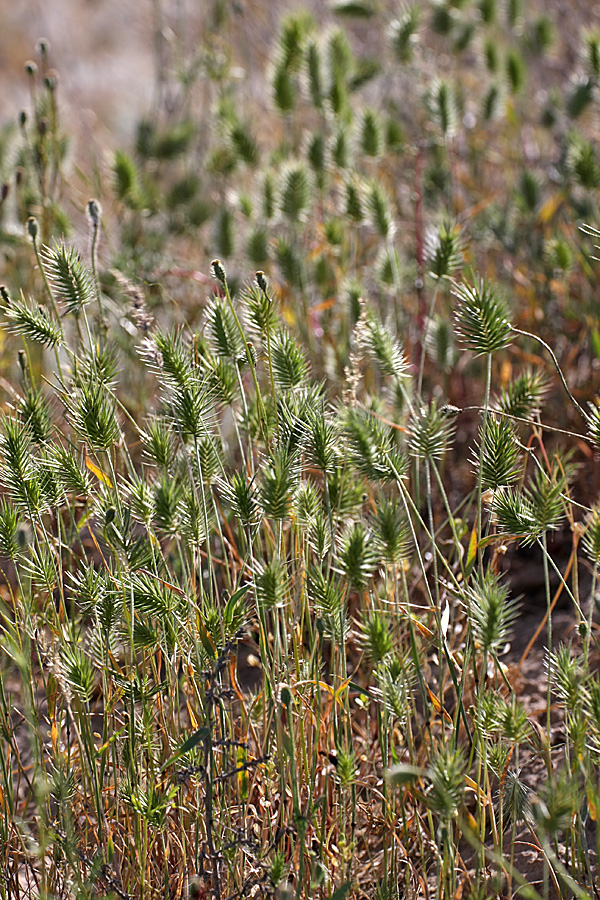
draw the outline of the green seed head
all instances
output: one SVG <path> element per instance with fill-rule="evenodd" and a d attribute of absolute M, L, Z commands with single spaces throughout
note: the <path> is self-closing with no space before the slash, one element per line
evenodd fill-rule
<path fill-rule="evenodd" d="M 213 276 L 223 284 L 225 284 L 226 280 L 226 274 L 225 269 L 220 259 L 214 259 L 211 264 L 211 269 Z"/>
<path fill-rule="evenodd" d="M 268 291 L 268 282 L 266 277 L 264 271 L 261 270 L 256 272 L 256 282 L 259 288 L 266 294 Z"/>
<path fill-rule="evenodd" d="M 30 216 L 27 221 L 27 230 L 29 235 L 34 242 L 37 238 L 38 232 L 38 223 L 36 217 Z"/>
<path fill-rule="evenodd" d="M 86 207 L 86 212 L 89 220 L 95 229 L 99 227 L 102 215 L 102 208 L 99 202 L 95 199 L 90 199 Z"/>
<path fill-rule="evenodd" d="M 44 79 L 44 83 L 46 88 L 50 93 L 54 92 L 57 86 L 58 82 L 58 74 L 55 69 L 51 69 L 47 74 Z"/>
<path fill-rule="evenodd" d="M 291 693 L 290 689 L 287 685 L 283 684 L 280 689 L 280 697 L 282 705 L 289 709 L 291 703 Z"/>

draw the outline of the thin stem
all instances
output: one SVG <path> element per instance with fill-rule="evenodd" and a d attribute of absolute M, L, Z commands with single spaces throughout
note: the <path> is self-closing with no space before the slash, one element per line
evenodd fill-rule
<path fill-rule="evenodd" d="M 491 385 L 492 353 L 487 354 L 485 397 L 483 413 L 483 426 L 479 457 L 477 495 L 477 530 L 478 552 L 480 562 L 482 552 L 480 547 L 482 526 L 482 498 L 483 476 L 483 458 L 487 431 Z"/>
<path fill-rule="evenodd" d="M 47 276 L 42 263 L 36 236 L 30 231 L 33 246 L 35 255 L 42 277 L 46 291 L 50 300 L 57 323 L 60 324 L 61 319 L 59 310 Z M 62 372 L 58 349 L 55 345 L 54 350 L 58 373 L 61 383 L 64 384 L 64 378 Z"/>
<path fill-rule="evenodd" d="M 438 279 L 435 284 L 434 290 L 432 296 L 428 313 L 423 330 L 421 338 L 420 359 L 418 380 L 417 395 L 421 395 L 426 353 L 426 343 L 428 336 L 431 321 L 434 311 L 440 284 L 440 279 Z"/>
<path fill-rule="evenodd" d="M 269 445 L 269 439 L 266 412 L 264 406 L 252 355 L 245 333 L 233 303 L 226 278 L 221 280 L 228 305 L 236 323 L 240 335 L 244 346 L 246 356 L 254 382 L 255 386 L 261 428 L 266 449 Z"/>
<path fill-rule="evenodd" d="M 541 344 L 547 351 L 550 355 L 552 359 L 563 386 L 569 398 L 582 415 L 587 422 L 588 416 L 571 392 L 564 377 L 555 354 L 549 345 L 541 338 L 537 335 L 528 332 L 511 325 L 511 330 L 514 332 L 534 340 Z"/>

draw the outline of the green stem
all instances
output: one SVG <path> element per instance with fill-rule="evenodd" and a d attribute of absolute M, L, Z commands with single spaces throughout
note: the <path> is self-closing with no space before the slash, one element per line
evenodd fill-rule
<path fill-rule="evenodd" d="M 417 396 L 421 398 L 422 384 L 424 371 L 426 351 L 426 343 L 429 331 L 431 319 L 432 319 L 439 289 L 440 279 L 437 279 L 433 292 L 427 317 L 421 340 L 421 355 L 419 368 Z"/>
<path fill-rule="evenodd" d="M 246 336 L 241 323 L 234 306 L 231 296 L 226 278 L 223 278 L 221 281 L 229 308 L 233 316 L 244 346 L 246 356 L 254 382 L 256 392 L 259 417 L 261 425 L 261 429 L 266 449 L 269 445 L 269 439 L 266 413 L 250 348 L 246 340 Z"/>
<path fill-rule="evenodd" d="M 36 237 L 31 235 L 34 252 L 42 277 L 46 291 L 50 300 L 51 304 L 56 320 L 59 325 L 61 320 L 60 313 L 48 279 L 43 266 Z M 64 384 L 64 379 L 61 367 L 59 353 L 55 345 L 54 350 L 58 373 L 61 383 Z"/>
<path fill-rule="evenodd" d="M 544 577 L 547 611 L 547 653 L 550 654 L 552 650 L 552 604 L 549 573 L 547 544 L 546 531 L 542 535 Z M 547 674 L 547 729 L 548 739 L 550 742 L 551 728 L 551 669 L 548 665 Z"/>
<path fill-rule="evenodd" d="M 479 545 L 481 541 L 482 511 L 482 500 L 483 474 L 482 470 L 484 450 L 487 431 L 489 410 L 489 405 L 491 386 L 492 354 L 487 353 L 485 400 L 483 412 L 483 426 L 479 457 L 477 496 L 477 529 L 478 555 L 481 563 L 481 551 Z"/>
<path fill-rule="evenodd" d="M 593 569 L 592 582 L 587 623 L 587 627 L 584 644 L 584 660 L 586 672 L 588 669 L 588 664 L 590 644 L 592 632 L 593 617 L 594 613 L 596 589 L 598 578 L 598 562 L 596 562 Z"/>

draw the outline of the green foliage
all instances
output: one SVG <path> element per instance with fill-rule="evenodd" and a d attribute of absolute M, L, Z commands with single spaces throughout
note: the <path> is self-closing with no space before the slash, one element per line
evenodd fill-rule
<path fill-rule="evenodd" d="M 360 136 L 360 143 L 361 149 L 365 156 L 376 157 L 380 154 L 383 146 L 383 136 L 381 123 L 377 114 L 373 109 L 366 108 L 363 112 Z"/>
<path fill-rule="evenodd" d="M 493 496 L 491 508 L 494 519 L 500 532 L 523 540 L 525 544 L 533 543 L 537 538 L 539 534 L 534 512 L 527 498 L 515 489 L 506 488 L 496 492 Z"/>
<path fill-rule="evenodd" d="M 537 528 L 540 532 L 548 530 L 555 530 L 565 514 L 565 507 L 562 495 L 566 488 L 566 479 L 561 467 L 548 474 L 541 469 L 537 470 L 531 485 L 527 489 L 526 494 Z"/>
<path fill-rule="evenodd" d="M 383 374 L 401 378 L 407 375 L 407 362 L 399 342 L 393 338 L 390 328 L 386 328 L 378 318 L 376 314 L 372 314 L 369 318 L 367 325 L 367 344 L 380 369 Z"/>
<path fill-rule="evenodd" d="M 119 150 L 115 153 L 113 164 L 114 187 L 115 193 L 118 199 L 126 205 L 132 208 L 137 208 L 140 201 L 139 196 L 139 178 L 137 169 L 133 160 L 126 152 Z"/>
<path fill-rule="evenodd" d="M 341 539 L 339 554 L 341 570 L 351 586 L 357 589 L 365 587 L 372 573 L 377 558 L 370 531 L 362 522 L 357 522 L 347 528 Z"/>
<path fill-rule="evenodd" d="M 508 49 L 505 60 L 505 72 L 509 88 L 513 94 L 520 92 L 523 88 L 526 74 L 525 64 L 521 55 L 517 49 L 513 47 Z"/>
<path fill-rule="evenodd" d="M 519 611 L 515 602 L 508 599 L 508 587 L 502 584 L 499 577 L 489 569 L 483 574 L 478 574 L 466 590 L 466 595 L 468 615 L 477 649 L 489 654 L 496 654 L 502 650 L 510 636 L 510 631 Z"/>
<path fill-rule="evenodd" d="M 115 400 L 102 384 L 96 381 L 88 381 L 79 385 L 78 389 L 66 402 L 68 416 L 80 438 L 85 441 L 89 448 L 95 451 L 107 451 L 118 441 L 120 434 L 120 429 L 116 411 Z"/>
<path fill-rule="evenodd" d="M 410 422 L 409 443 L 410 450 L 415 457 L 431 462 L 441 459 L 445 452 L 449 440 L 453 431 L 453 424 L 444 411 L 437 408 L 434 402 L 427 407 L 422 407 L 414 412 Z"/>
<path fill-rule="evenodd" d="M 347 409 L 343 417 L 344 434 L 346 441 L 347 452 L 357 470 L 366 476 L 375 480 L 389 481 L 395 477 L 394 465 L 394 446 L 389 429 L 374 416 L 358 410 Z"/>
<path fill-rule="evenodd" d="M 445 138 L 449 138 L 455 133 L 457 122 L 457 113 L 455 97 L 453 87 L 448 81 L 440 79 L 436 79 L 429 90 L 428 99 L 433 120 Z"/>
<path fill-rule="evenodd" d="M 568 38 L 553 12 L 511 0 L 334 3 L 318 15 L 216 2 L 158 27 L 160 70 L 152 116 L 138 121 L 134 140 L 94 171 L 63 132 L 60 90 L 45 41 L 25 71 L 31 107 L 0 131 L 0 229 L 2 265 L 0 496 L 0 784 L 4 893 L 19 900 L 33 884 L 46 893 L 82 896 L 277 896 L 353 898 L 358 890 L 389 900 L 434 885 L 440 898 L 502 892 L 494 867 L 517 893 L 531 877 L 519 848 L 522 826 L 551 892 L 586 896 L 595 889 L 588 828 L 599 807 L 600 687 L 595 670 L 600 529 L 597 497 L 589 497 L 594 454 L 599 451 L 597 264 L 596 194 L 600 178 L 594 114 L 600 71 L 599 33 L 574 21 Z M 511 647 L 519 613 L 538 593 L 547 596 L 547 667 L 528 643 L 541 619 Z M 532 728 L 531 696 L 545 681 L 547 709 Z M 87 182 L 101 199 L 85 203 L 88 234 L 76 192 Z M 558 731 L 570 778 L 555 768 Z M 571 616 L 568 647 L 560 643 L 565 615 Z M 470 264 L 486 277 L 462 275 Z"/>
<path fill-rule="evenodd" d="M 310 203 L 310 183 L 307 169 L 302 164 L 296 164 L 289 167 L 285 172 L 282 179 L 280 207 L 283 213 L 291 222 L 297 222 L 301 217 Z"/>
<path fill-rule="evenodd" d="M 510 484 L 518 478 L 520 466 L 519 449 L 516 439 L 516 431 L 508 421 L 491 417 L 480 431 L 480 446 L 477 453 L 477 459 L 480 463 L 481 484 L 484 490 L 490 489 L 494 491 Z"/>
<path fill-rule="evenodd" d="M 286 330 L 279 330 L 273 335 L 271 343 L 272 366 L 276 385 L 281 391 L 288 391 L 302 386 L 306 382 L 307 368 L 303 351 Z"/>
<path fill-rule="evenodd" d="M 77 315 L 88 304 L 94 299 L 94 288 L 91 274 L 82 263 L 81 259 L 72 247 L 67 248 L 64 243 L 52 249 L 46 247 L 42 255 L 44 268 L 48 279 L 56 294 L 57 299 L 64 303 L 68 312 Z"/>
<path fill-rule="evenodd" d="M 495 287 L 483 278 L 470 284 L 464 283 L 454 286 L 454 292 L 459 302 L 456 319 L 459 338 L 466 348 L 478 354 L 491 354 L 504 348 L 509 344 L 511 328 L 508 318 L 508 312 L 505 302 L 498 296 Z"/>
<path fill-rule="evenodd" d="M 234 315 L 229 305 L 219 297 L 215 296 L 211 300 L 206 310 L 207 328 L 213 351 L 219 356 L 237 362 L 245 357 L 245 351 L 235 319 Z"/>
<path fill-rule="evenodd" d="M 458 750 L 443 749 L 438 752 L 433 759 L 428 771 L 428 775 L 431 782 L 431 789 L 428 795 L 428 802 L 430 806 L 440 817 L 442 821 L 449 822 L 458 812 L 462 803 L 464 792 L 464 777 L 465 761 L 462 751 Z"/>
<path fill-rule="evenodd" d="M 583 539 L 583 546 L 588 556 L 594 565 L 600 564 L 600 511 L 597 507 L 592 509 L 588 519 L 586 530 Z"/>
<path fill-rule="evenodd" d="M 0 555 L 14 561 L 18 555 L 21 548 L 19 544 L 19 519 L 17 511 L 11 504 L 7 502 L 5 497 L 0 500 Z"/>
<path fill-rule="evenodd" d="M 242 161 L 251 166 L 256 165 L 259 159 L 259 150 L 255 139 L 248 127 L 237 122 L 232 128 L 230 132 L 230 139 L 237 157 Z"/>
<path fill-rule="evenodd" d="M 414 53 L 414 48 L 418 38 L 418 28 L 420 20 L 420 7 L 416 4 L 412 4 L 405 7 L 400 16 L 391 22 L 389 33 L 392 46 L 396 59 L 401 63 L 406 63 L 411 59 Z"/>
<path fill-rule="evenodd" d="M 283 520 L 289 515 L 292 501 L 292 495 L 298 480 L 297 460 L 294 454 L 289 452 L 285 449 L 280 449 L 266 463 L 263 468 L 262 474 L 260 495 L 262 507 L 266 515 L 274 519 Z"/>
<path fill-rule="evenodd" d="M 8 321 L 8 327 L 11 332 L 22 335 L 41 345 L 52 348 L 59 346 L 63 341 L 63 333 L 59 323 L 54 320 L 45 308 L 26 302 L 24 298 L 19 301 L 12 300 L 6 293 L 3 297 L 3 304 L 2 309 Z"/>
<path fill-rule="evenodd" d="M 281 115 L 286 115 L 291 113 L 294 109 L 296 101 L 296 89 L 291 75 L 288 68 L 283 62 L 279 62 L 275 67 L 272 80 L 273 97 L 276 108 Z"/>
<path fill-rule="evenodd" d="M 393 637 L 388 622 L 383 614 L 376 610 L 367 613 L 363 618 L 359 626 L 361 647 L 367 658 L 375 665 L 384 660 L 392 651 L 394 646 Z"/>
<path fill-rule="evenodd" d="M 388 198 L 384 189 L 377 181 L 373 181 L 368 187 L 367 192 L 366 202 L 370 215 L 372 224 L 381 238 L 391 237 L 394 231 L 394 226 Z"/>
<path fill-rule="evenodd" d="M 446 222 L 436 231 L 429 234 L 427 242 L 427 256 L 429 264 L 429 270 L 434 277 L 439 278 L 452 276 L 462 267 L 464 246 L 460 225 Z"/>
<path fill-rule="evenodd" d="M 526 370 L 510 383 L 502 392 L 497 401 L 497 409 L 506 415 L 521 418 L 527 418 L 540 410 L 540 402 L 547 390 L 547 383 L 541 372 L 534 370 Z"/>

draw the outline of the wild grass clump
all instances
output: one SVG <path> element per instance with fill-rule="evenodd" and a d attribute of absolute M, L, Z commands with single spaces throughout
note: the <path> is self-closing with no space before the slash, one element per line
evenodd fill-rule
<path fill-rule="evenodd" d="M 589 897 L 597 892 L 600 728 L 597 603 L 600 513 L 593 481 L 600 436 L 596 265 L 577 225 L 585 215 L 587 236 L 596 239 L 598 184 L 588 107 L 597 101 L 598 35 L 584 28 L 577 74 L 590 88 L 574 96 L 572 78 L 529 105 L 523 95 L 544 68 L 554 32 L 547 17 L 491 2 L 402 7 L 390 26 L 379 5 L 339 3 L 323 27 L 299 11 L 284 17 L 265 73 L 262 123 L 238 111 L 233 13 L 214 11 L 218 47 L 194 62 L 208 81 L 180 85 L 185 102 L 140 123 L 135 151 L 117 150 L 101 198 L 87 203 L 88 247 L 64 215 L 66 146 L 44 44 L 41 75 L 29 64 L 34 110 L 21 118 L 14 172 L 0 209 L 5 240 L 0 438 L 0 660 L 0 894 L 4 898 L 373 898 Z M 212 131 L 193 117 L 192 92 L 214 85 Z M 522 126 L 554 162 L 515 146 Z M 450 78 L 436 71 L 441 48 L 457 62 Z M 368 36 L 346 21 L 368 20 Z M 500 140 L 500 162 L 484 148 Z"/>

